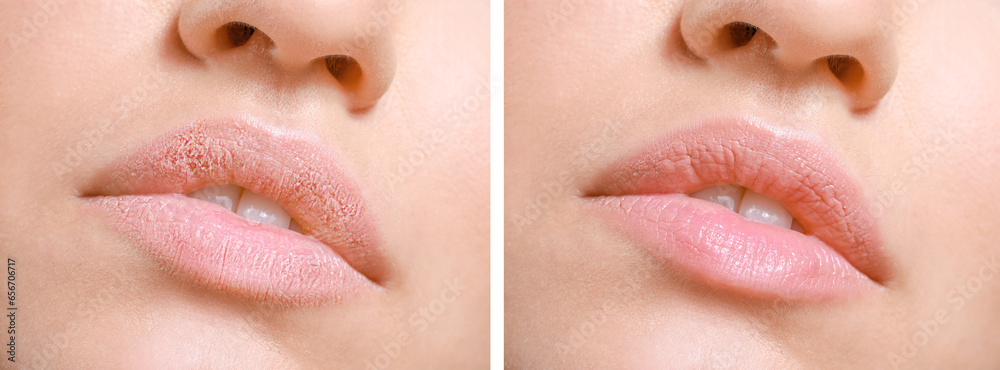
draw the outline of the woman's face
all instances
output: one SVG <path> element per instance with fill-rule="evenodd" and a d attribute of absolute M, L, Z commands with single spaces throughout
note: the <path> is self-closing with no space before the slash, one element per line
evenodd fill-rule
<path fill-rule="evenodd" d="M 284 1 L 10 2 L 0 14 L 0 61 L 0 116 L 3 189 L 0 234 L 4 257 L 16 261 L 17 363 L 45 367 L 103 364 L 136 367 L 148 362 L 191 367 L 452 367 L 482 367 L 488 350 L 488 7 L 485 2 L 389 1 L 290 2 Z M 187 194 L 206 186 L 231 184 L 247 213 L 168 193 Z M 262 216 L 290 215 L 279 228 L 246 222 L 256 211 Z M 257 203 L 243 203 L 254 192 Z"/>
<path fill-rule="evenodd" d="M 776 367 L 982 367 L 997 364 L 995 330 L 1000 322 L 1000 267 L 998 182 L 1000 73 L 994 63 L 1000 56 L 994 37 L 1000 30 L 1000 3 L 971 1 L 798 1 L 628 1 L 507 1 L 505 16 L 505 190 L 506 194 L 505 357 L 510 367 Z M 745 210 L 751 192 L 758 193 L 749 212 L 736 213 L 703 200 L 725 201 L 696 191 L 717 184 L 737 184 Z M 772 227 L 747 220 L 788 211 L 781 219 L 801 225 Z"/>

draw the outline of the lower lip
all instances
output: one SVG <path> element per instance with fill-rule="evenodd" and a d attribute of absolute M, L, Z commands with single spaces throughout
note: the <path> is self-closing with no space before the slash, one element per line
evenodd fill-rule
<path fill-rule="evenodd" d="M 312 305 L 359 295 L 375 290 L 377 286 L 353 268 L 336 253 L 315 239 L 284 229 L 243 219 L 228 210 L 213 204 L 176 194 L 108 197 L 90 198 L 87 202 L 100 212 L 109 216 L 117 230 L 134 239 L 151 253 L 171 272 L 187 278 L 200 285 L 206 285 L 255 300 L 297 305 Z"/>
<path fill-rule="evenodd" d="M 700 281 L 745 295 L 792 300 L 822 300 L 870 289 L 877 289 L 877 284 L 852 266 L 845 258 L 817 238 L 775 226 L 751 221 L 722 206 L 681 194 L 607 196 L 590 199 L 594 210 L 609 218 L 615 226 L 648 248 L 655 257 L 685 272 Z"/>

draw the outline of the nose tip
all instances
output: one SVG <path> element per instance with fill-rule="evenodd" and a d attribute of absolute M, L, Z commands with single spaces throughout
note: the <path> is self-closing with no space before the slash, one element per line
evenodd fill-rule
<path fill-rule="evenodd" d="M 208 60 L 217 55 L 236 51 L 252 37 L 266 38 L 267 57 L 285 73 L 322 72 L 323 78 L 335 80 L 344 95 L 351 110 L 361 110 L 373 106 L 388 89 L 394 77 L 396 66 L 396 58 L 391 29 L 393 17 L 401 12 L 401 5 L 396 1 L 318 1 L 302 0 L 268 1 L 239 0 L 235 1 L 208 0 L 193 0 L 183 5 L 178 23 L 180 37 L 186 48 L 199 59 Z"/>
<path fill-rule="evenodd" d="M 750 25 L 762 37 L 770 37 L 767 56 L 786 73 L 799 73 L 812 70 L 819 65 L 824 73 L 831 73 L 849 96 L 853 110 L 864 110 L 877 105 L 894 83 L 898 66 L 895 38 L 891 27 L 886 27 L 890 13 L 885 2 L 870 0 L 849 0 L 835 1 L 825 0 L 771 1 L 738 0 L 729 2 L 707 1 L 690 1 L 684 4 L 681 22 L 682 37 L 695 54 L 704 58 L 710 58 L 742 46 L 732 41 L 734 24 Z M 741 32 L 735 35 L 746 37 L 751 33 Z"/>

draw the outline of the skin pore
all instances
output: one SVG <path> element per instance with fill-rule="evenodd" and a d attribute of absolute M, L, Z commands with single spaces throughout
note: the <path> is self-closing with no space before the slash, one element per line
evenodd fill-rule
<path fill-rule="evenodd" d="M 21 1 L 5 4 L 0 17 L 0 59 L 5 67 L 0 75 L 0 173 L 5 180 L 0 195 L 0 255 L 17 260 L 17 364 L 55 368 L 168 366 L 184 368 L 362 368 L 371 364 L 380 368 L 480 368 L 488 357 L 489 270 L 488 177 L 488 6 L 485 2 L 389 1 L 322 2 L 114 1 L 61 2 Z M 177 280 L 127 238 L 82 209 L 80 195 L 98 172 L 132 148 L 205 116 L 251 115 L 281 130 L 305 132 L 337 154 L 338 162 L 359 186 L 385 250 L 392 276 L 373 294 L 328 305 L 292 306 L 254 301 Z M 348 54 L 364 74 L 360 81 L 336 74 L 323 57 Z M 228 22 L 243 22 L 256 28 L 251 38 L 235 43 L 224 31 Z"/>
<path fill-rule="evenodd" d="M 997 366 L 1000 259 L 997 182 L 1000 134 L 995 103 L 1000 97 L 1000 75 L 994 65 L 1000 54 L 991 36 L 1000 32 L 1000 3 L 987 1 L 824 1 L 784 2 L 640 1 L 507 1 L 505 13 L 505 363 L 512 368 L 940 368 L 944 367 L 989 368 Z M 761 115 L 780 128 L 804 131 L 823 138 L 864 189 L 894 273 L 879 293 L 812 303 L 751 298 L 713 289 L 653 258 L 631 240 L 585 210 L 581 199 L 608 167 L 658 139 L 711 115 Z M 756 27 L 753 37 L 728 32 L 727 25 L 743 21 Z M 831 64 L 825 57 L 850 56 Z"/>

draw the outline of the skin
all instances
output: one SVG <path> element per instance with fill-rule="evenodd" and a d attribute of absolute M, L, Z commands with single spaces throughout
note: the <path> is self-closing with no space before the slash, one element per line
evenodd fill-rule
<path fill-rule="evenodd" d="M 387 18 L 384 3 L 253 1 L 251 5 L 205 1 L 170 1 L 6 2 L 0 15 L 0 58 L 5 66 L 0 74 L 0 174 L 5 179 L 0 192 L 0 255 L 17 260 L 17 365 L 52 368 L 363 368 L 370 363 L 395 368 L 482 368 L 488 356 L 488 98 L 487 3 L 428 1 L 395 1 Z M 283 129 L 304 131 L 327 142 L 359 185 L 375 221 L 393 270 L 381 293 L 319 307 L 291 307 L 262 303 L 192 285 L 169 274 L 103 220 L 86 215 L 77 196 L 98 171 L 126 153 L 122 148 L 142 143 L 206 115 L 244 112 L 266 117 Z M 342 83 L 331 76 L 321 57 L 345 53 L 355 58 L 370 79 L 360 84 Z M 215 31 L 232 20 L 245 22 L 259 28 L 244 47 L 213 49 Z M 369 47 L 350 49 L 344 46 L 367 28 Z M 109 131 L 89 138 L 86 131 L 110 120 Z"/>
<path fill-rule="evenodd" d="M 1000 324 L 1000 261 L 997 177 L 1000 135 L 995 103 L 1000 97 L 999 48 L 987 47 L 1000 30 L 1000 3 L 987 1 L 932 2 L 798 1 L 793 8 L 777 2 L 647 1 L 507 1 L 505 5 L 505 364 L 514 368 L 994 368 L 1000 363 L 996 330 Z M 864 188 L 895 272 L 883 292 L 810 303 L 754 299 L 710 288 L 650 257 L 638 244 L 583 208 L 581 197 L 607 167 L 665 135 L 708 115 L 749 113 L 778 118 L 773 124 L 822 135 Z M 736 48 L 714 32 L 736 20 L 760 27 L 750 44 Z M 864 71 L 863 80 L 835 77 L 822 57 L 849 54 Z"/>

